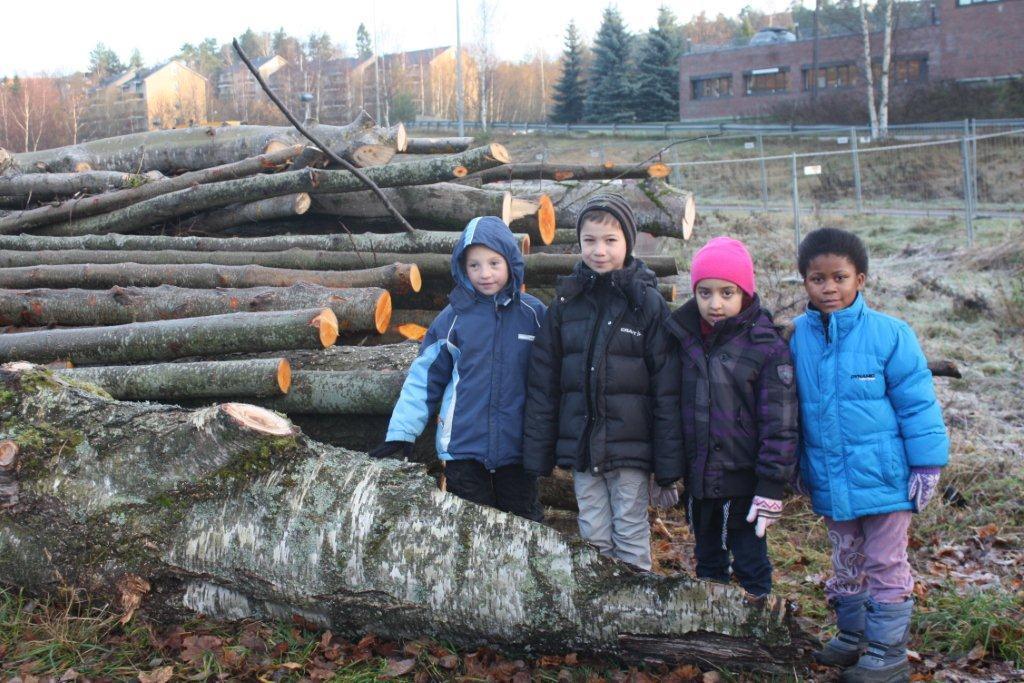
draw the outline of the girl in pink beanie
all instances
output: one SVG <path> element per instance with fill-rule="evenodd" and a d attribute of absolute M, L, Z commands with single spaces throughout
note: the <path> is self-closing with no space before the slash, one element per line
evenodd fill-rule
<path fill-rule="evenodd" d="M 732 573 L 751 596 L 761 598 L 772 590 L 771 568 L 764 531 L 781 516 L 783 493 L 794 472 L 796 460 L 798 402 L 789 347 L 781 337 L 768 311 L 762 309 L 756 292 L 753 262 L 743 242 L 727 237 L 715 237 L 694 255 L 690 272 L 694 297 L 672 314 L 665 327 L 679 339 L 682 368 L 682 414 L 687 512 L 696 539 L 697 577 L 728 583 Z"/>

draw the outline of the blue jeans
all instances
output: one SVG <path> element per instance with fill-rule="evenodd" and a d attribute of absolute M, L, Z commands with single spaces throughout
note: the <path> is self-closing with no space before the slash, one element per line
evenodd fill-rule
<path fill-rule="evenodd" d="M 736 521 L 737 512 L 745 515 L 749 507 L 749 499 L 745 499 L 746 505 L 742 511 L 734 511 L 730 516 L 729 524 L 724 523 L 724 511 L 720 505 L 707 505 L 707 501 L 693 501 L 691 523 L 694 529 L 696 545 L 695 552 L 697 562 L 696 571 L 697 577 L 725 583 L 730 582 L 730 574 L 734 574 L 742 587 L 751 595 L 760 596 L 770 594 L 772 587 L 772 566 L 768 557 L 766 538 L 757 538 L 754 525 L 743 520 Z"/>

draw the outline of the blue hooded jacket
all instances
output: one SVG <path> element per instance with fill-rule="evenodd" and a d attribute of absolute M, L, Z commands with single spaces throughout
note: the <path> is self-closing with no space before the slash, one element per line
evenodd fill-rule
<path fill-rule="evenodd" d="M 850 306 L 824 317 L 814 308 L 794 320 L 795 329 L 790 344 L 796 371 L 802 429 L 800 466 L 802 479 L 811 494 L 813 511 L 841 522 L 865 516 L 914 509 L 908 495 L 910 467 L 944 467 L 948 459 L 949 441 L 927 363 L 911 328 L 904 322 L 870 309 L 860 294 Z"/>
<path fill-rule="evenodd" d="M 528 363 L 535 335 L 543 323 L 547 308 L 535 297 L 520 292 L 524 279 L 524 260 L 511 232 L 502 220 L 489 215 L 470 220 L 452 254 L 451 269 L 456 284 L 449 297 L 450 304 L 434 319 L 421 345 L 419 356 L 411 366 L 390 421 L 386 441 L 414 441 L 422 433 L 430 417 L 438 413 L 436 447 L 440 460 L 475 459 L 491 470 L 522 462 L 523 423 Z M 509 267 L 509 284 L 499 293 L 488 297 L 476 291 L 465 273 L 463 254 L 470 245 L 482 245 L 503 255 Z"/>

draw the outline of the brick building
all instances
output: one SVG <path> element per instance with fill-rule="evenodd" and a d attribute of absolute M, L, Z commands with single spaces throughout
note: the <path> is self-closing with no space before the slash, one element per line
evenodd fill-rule
<path fill-rule="evenodd" d="M 1024 72 L 1024 0 L 935 0 L 923 24 L 893 32 L 891 78 L 895 90 L 938 80 L 981 81 L 1020 77 Z M 795 40 L 691 52 L 680 57 L 680 119 L 768 115 L 785 101 L 796 105 L 810 97 L 813 81 L 813 39 L 806 37 Z M 863 86 L 863 40 L 860 34 L 820 37 L 817 80 L 819 96 Z M 871 35 L 873 72 L 879 75 L 882 38 L 880 33 Z"/>

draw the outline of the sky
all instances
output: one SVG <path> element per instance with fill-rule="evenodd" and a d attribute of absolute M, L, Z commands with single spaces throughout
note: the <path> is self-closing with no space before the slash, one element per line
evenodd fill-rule
<path fill-rule="evenodd" d="M 272 32 L 283 27 L 289 34 L 304 38 L 323 31 L 353 54 L 357 27 L 363 21 L 373 35 L 375 23 L 381 52 L 411 50 L 456 43 L 455 0 L 308 0 L 298 3 L 264 0 L 248 0 L 244 2 L 180 0 L 172 3 L 87 3 L 80 0 L 7 0 L 2 14 L 6 28 L 0 47 L 0 75 L 60 74 L 87 69 L 89 53 L 100 41 L 113 49 L 124 62 L 137 47 L 146 64 L 155 64 L 174 56 L 184 42 L 197 43 L 210 36 L 223 43 L 251 28 L 257 32 Z M 487 0 L 493 11 L 491 43 L 498 58 L 515 60 L 537 54 L 541 50 L 552 58 L 561 52 L 565 26 L 573 18 L 588 43 L 594 37 L 607 2 L 576 0 Z M 780 11 L 790 4 L 787 0 L 620 0 L 617 4 L 629 30 L 638 34 L 654 24 L 659 6 L 665 4 L 683 21 L 704 11 L 711 17 L 720 12 L 733 17 L 747 3 L 762 11 Z M 463 44 L 475 42 L 480 36 L 479 8 L 482 0 L 460 0 L 460 13 Z"/>

